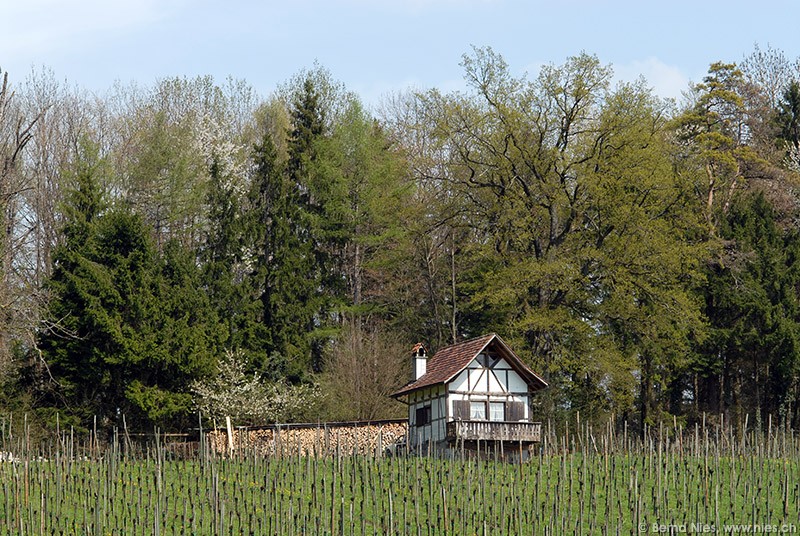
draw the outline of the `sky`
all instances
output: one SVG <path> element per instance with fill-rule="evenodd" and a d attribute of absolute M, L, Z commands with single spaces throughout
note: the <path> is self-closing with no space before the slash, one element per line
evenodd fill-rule
<path fill-rule="evenodd" d="M 568 57 L 587 52 L 614 69 L 616 80 L 631 81 L 642 75 L 658 95 L 678 99 L 689 84 L 699 82 L 714 61 L 739 62 L 758 48 L 780 50 L 792 61 L 800 56 L 800 3 L 796 0 L 692 0 L 589 0 L 147 0 L 0 0 L 0 71 L 7 72 L 11 83 L 22 84 L 34 71 L 49 70 L 56 79 L 101 95 L 117 82 L 148 86 L 163 78 L 211 75 L 220 83 L 229 77 L 244 80 L 264 97 L 302 70 L 319 64 L 371 106 L 389 95 L 409 89 L 437 88 L 444 91 L 465 89 L 460 59 L 474 47 L 488 46 L 504 57 L 514 75 L 535 77 L 542 64 L 562 65 Z"/>

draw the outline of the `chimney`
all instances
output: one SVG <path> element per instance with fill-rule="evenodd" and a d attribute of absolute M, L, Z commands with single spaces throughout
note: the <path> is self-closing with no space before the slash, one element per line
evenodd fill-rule
<path fill-rule="evenodd" d="M 417 343 L 412 350 L 412 357 L 414 364 L 414 373 L 413 380 L 417 380 L 426 374 L 427 356 L 427 351 L 422 343 Z"/>

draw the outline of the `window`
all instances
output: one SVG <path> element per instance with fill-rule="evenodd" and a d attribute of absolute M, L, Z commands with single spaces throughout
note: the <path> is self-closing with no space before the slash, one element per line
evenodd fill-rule
<path fill-rule="evenodd" d="M 477 402 L 473 401 L 470 404 L 470 420 L 486 420 L 486 402 L 482 401 Z"/>
<path fill-rule="evenodd" d="M 427 405 L 416 409 L 415 421 L 415 425 L 418 427 L 425 426 L 431 422 L 431 405 Z"/>
<path fill-rule="evenodd" d="M 489 421 L 505 421 L 505 403 L 501 402 L 489 402 Z"/>
<path fill-rule="evenodd" d="M 525 406 L 523 402 L 512 402 L 477 400 L 453 400 L 453 417 L 456 420 L 489 421 L 501 422 L 516 421 L 521 421 L 525 420 Z"/>
<path fill-rule="evenodd" d="M 498 356 L 492 352 L 485 352 L 478 355 L 477 359 L 478 363 L 484 367 L 488 368 L 492 368 L 499 361 Z"/>

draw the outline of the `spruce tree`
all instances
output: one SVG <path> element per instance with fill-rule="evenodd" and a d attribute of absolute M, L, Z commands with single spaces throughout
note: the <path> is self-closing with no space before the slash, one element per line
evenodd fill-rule
<path fill-rule="evenodd" d="M 98 161 L 91 158 L 78 166 L 74 189 L 68 193 L 65 209 L 64 240 L 55 250 L 53 274 L 47 283 L 50 299 L 47 317 L 49 329 L 41 331 L 37 345 L 47 369 L 41 371 L 44 381 L 39 404 L 75 418 L 74 424 L 88 427 L 95 416 L 101 426 L 121 425 L 123 415 L 130 427 L 145 429 L 182 426 L 193 408 L 188 385 L 213 371 L 222 338 L 216 317 L 201 286 L 194 255 L 175 242 L 166 243 L 163 256 L 156 251 L 151 230 L 137 214 L 121 204 L 105 209 L 97 175 Z"/>
<path fill-rule="evenodd" d="M 777 225 L 775 210 L 762 193 L 747 193 L 738 197 L 720 228 L 727 245 L 724 255 L 707 265 L 707 283 L 704 288 L 705 309 L 710 325 L 710 336 L 700 351 L 693 368 L 699 411 L 719 412 L 730 411 L 740 425 L 745 413 L 756 416 L 771 414 L 786 418 L 789 425 L 796 426 L 799 416 L 797 401 L 800 389 L 800 304 L 797 291 L 800 281 L 797 260 L 800 256 L 800 237 L 795 229 L 782 229 Z"/>
<path fill-rule="evenodd" d="M 53 273 L 44 287 L 51 297 L 46 317 L 45 329 L 41 331 L 37 343 L 42 355 L 40 373 L 45 382 L 41 384 L 40 405 L 58 408 L 77 418 L 74 424 L 85 423 L 96 412 L 109 382 L 103 366 L 103 351 L 113 343 L 110 333 L 112 321 L 102 313 L 102 301 L 113 299 L 110 277 L 105 267 L 92 261 L 96 250 L 97 221 L 104 209 L 103 195 L 96 175 L 101 165 L 95 149 L 87 147 L 74 172 L 74 187 L 67 192 L 64 210 L 63 240 L 53 251 Z"/>
<path fill-rule="evenodd" d="M 260 314 L 254 304 L 254 284 L 249 265 L 253 263 L 252 224 L 248 221 L 246 204 L 237 191 L 236 183 L 241 177 L 225 177 L 216 161 L 210 166 L 210 180 L 207 200 L 209 224 L 199 256 L 202 267 L 202 285 L 206 290 L 212 306 L 224 327 L 226 340 L 225 345 L 229 350 L 236 350 L 248 356 L 257 355 L 263 350 L 263 332 Z"/>
<path fill-rule="evenodd" d="M 263 349 L 259 368 L 270 376 L 277 378 L 286 376 L 296 381 L 301 379 L 308 371 L 310 363 L 310 333 L 314 327 L 317 296 L 313 249 L 301 204 L 300 188 L 291 182 L 284 166 L 279 162 L 276 149 L 271 137 L 267 134 L 256 147 L 254 155 L 255 173 L 250 195 L 251 209 L 248 223 L 256 261 L 251 275 L 260 305 L 261 329 L 259 333 Z"/>

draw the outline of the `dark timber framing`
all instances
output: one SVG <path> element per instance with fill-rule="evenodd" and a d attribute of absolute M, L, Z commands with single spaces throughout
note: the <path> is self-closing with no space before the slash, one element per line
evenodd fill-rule
<path fill-rule="evenodd" d="M 531 395 L 547 387 L 547 383 L 527 366 L 496 334 L 490 334 L 442 349 L 416 369 L 425 372 L 391 396 L 408 403 L 409 409 L 409 439 L 412 447 L 423 448 L 431 443 L 446 446 L 463 445 L 475 442 L 513 442 L 520 445 L 538 442 L 541 436 L 541 424 L 533 422 L 530 407 Z M 414 358 L 421 358 L 418 351 Z"/>

